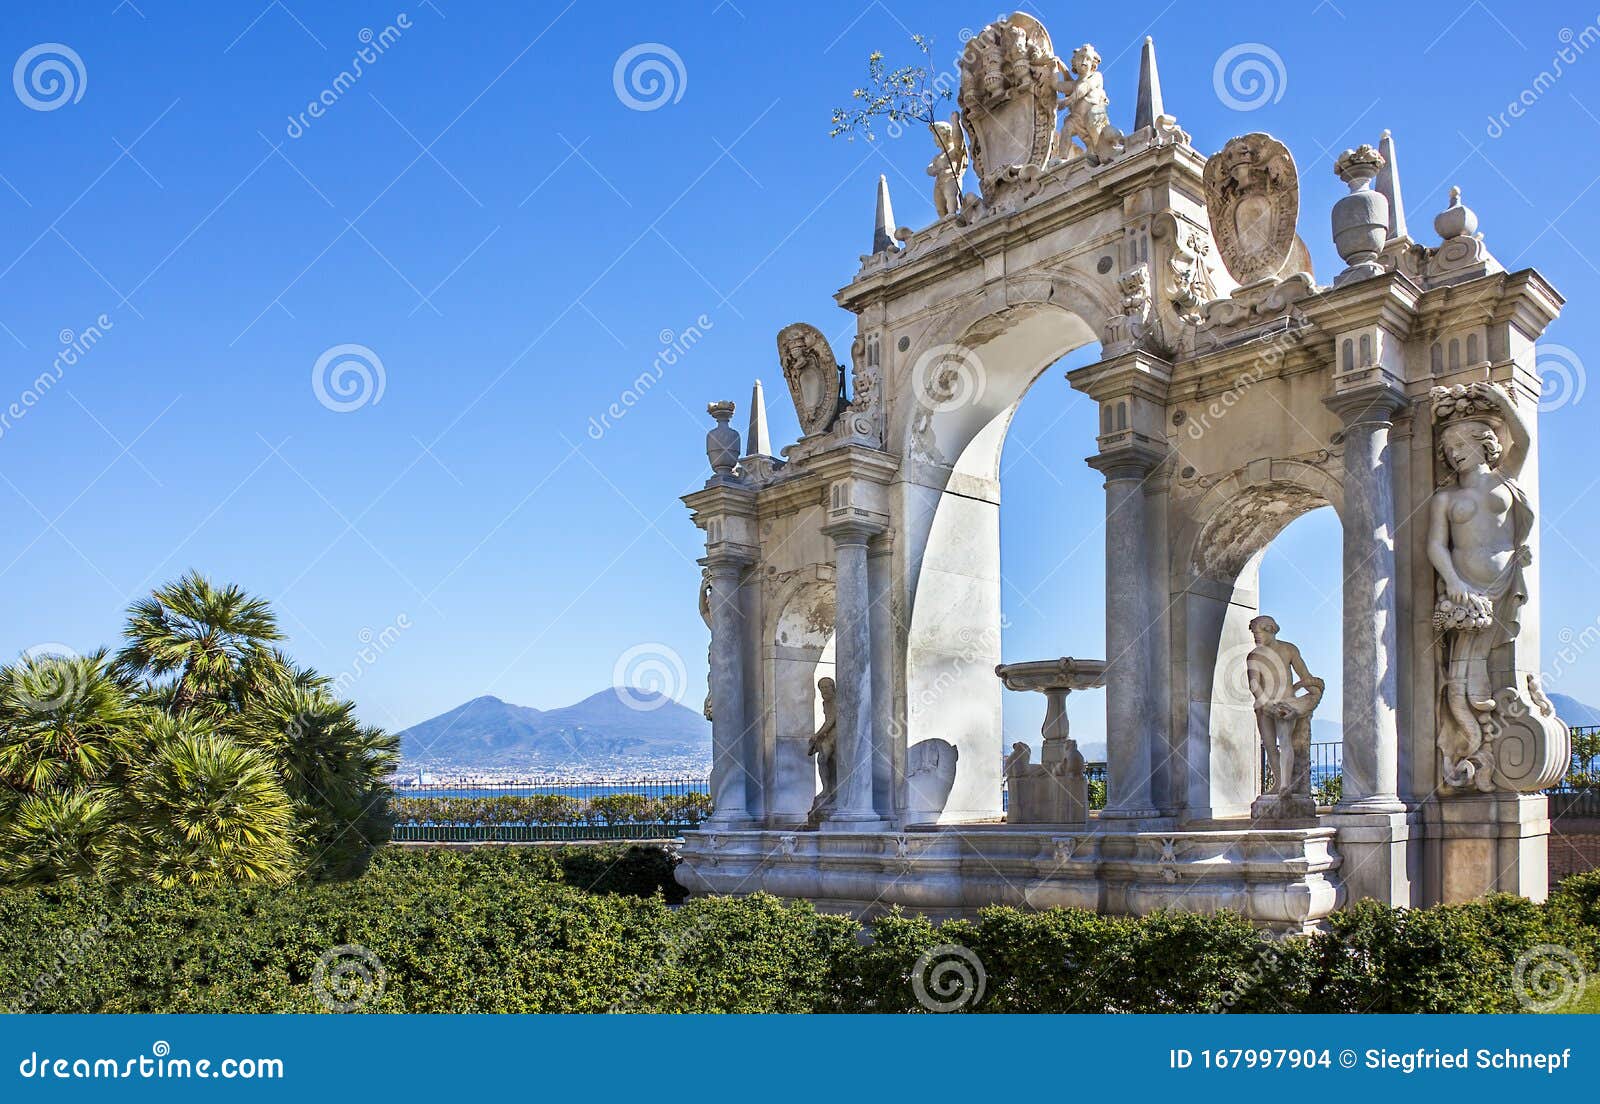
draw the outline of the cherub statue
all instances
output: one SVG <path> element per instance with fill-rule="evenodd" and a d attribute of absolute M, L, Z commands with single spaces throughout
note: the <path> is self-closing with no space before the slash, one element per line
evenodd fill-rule
<path fill-rule="evenodd" d="M 822 677 L 816 685 L 821 699 L 824 719 L 808 745 L 807 754 L 816 757 L 820 786 L 810 813 L 810 821 L 814 824 L 819 823 L 834 806 L 838 782 L 836 748 L 835 682 L 832 678 Z"/>
<path fill-rule="evenodd" d="M 926 174 L 934 178 L 934 199 L 937 215 L 941 219 L 957 213 L 961 207 L 960 192 L 961 181 L 967 167 L 969 157 L 960 120 L 960 114 L 953 112 L 950 121 L 936 121 L 930 124 L 940 151 L 927 166 Z"/>
<path fill-rule="evenodd" d="M 1257 645 L 1246 657 L 1246 673 L 1260 735 L 1275 777 L 1275 787 L 1252 807 L 1252 815 L 1266 819 L 1315 815 L 1315 805 L 1310 795 L 1310 719 L 1325 690 L 1325 682 L 1311 674 L 1296 644 L 1278 639 L 1279 626 L 1273 617 L 1263 615 L 1252 619 L 1248 626 Z"/>
<path fill-rule="evenodd" d="M 1087 154 L 1093 164 L 1109 160 L 1123 145 L 1123 134 L 1109 122 L 1109 100 L 1100 69 L 1101 57 L 1092 45 L 1085 44 L 1073 51 L 1069 64 L 1058 62 L 1059 76 L 1055 87 L 1065 98 L 1065 112 L 1057 142 L 1058 155 L 1065 161 Z M 1083 143 L 1082 151 L 1071 142 L 1074 136 Z"/>
<path fill-rule="evenodd" d="M 1439 740 L 1447 785 L 1492 789 L 1492 749 L 1487 743 L 1497 705 L 1488 667 L 1491 651 L 1518 636 L 1520 607 L 1528 597 L 1522 571 L 1532 560 L 1529 542 L 1534 517 L 1527 494 L 1516 482 L 1530 449 L 1531 431 L 1506 391 L 1489 382 L 1434 388 L 1431 394 L 1440 457 L 1450 472 L 1447 480 L 1431 497 L 1427 551 L 1438 578 L 1434 625 L 1445 641 L 1443 703 Z"/>

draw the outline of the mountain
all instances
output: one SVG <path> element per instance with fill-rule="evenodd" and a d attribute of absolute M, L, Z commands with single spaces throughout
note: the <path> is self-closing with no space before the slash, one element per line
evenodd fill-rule
<path fill-rule="evenodd" d="M 710 759 L 710 724 L 698 713 L 662 695 L 635 689 L 606 689 L 568 707 L 546 711 L 511 704 L 492 696 L 480 697 L 399 733 L 402 760 L 410 764 L 466 768 L 545 768 L 619 765 L 677 758 Z"/>
<path fill-rule="evenodd" d="M 1562 693 L 1548 693 L 1548 697 L 1555 708 L 1558 717 L 1570 726 L 1581 727 L 1600 725 L 1600 710 Z"/>

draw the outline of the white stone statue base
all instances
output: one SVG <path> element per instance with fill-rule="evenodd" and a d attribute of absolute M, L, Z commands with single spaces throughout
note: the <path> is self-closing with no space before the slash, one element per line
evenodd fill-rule
<path fill-rule="evenodd" d="M 870 918 L 896 905 L 939 919 L 971 915 L 982 906 L 999 903 L 1028 908 L 1079 907 L 1105 914 L 1143 915 L 1163 908 L 1195 912 L 1237 911 L 1262 928 L 1283 932 L 1308 932 L 1344 902 L 1333 828 L 1207 829 L 1203 831 L 1138 831 L 1098 825 L 1078 832 L 999 825 L 973 825 L 894 833 L 835 833 L 764 831 L 687 833 L 677 879 L 694 894 L 747 894 L 760 891 L 810 900 L 821 910 Z"/>

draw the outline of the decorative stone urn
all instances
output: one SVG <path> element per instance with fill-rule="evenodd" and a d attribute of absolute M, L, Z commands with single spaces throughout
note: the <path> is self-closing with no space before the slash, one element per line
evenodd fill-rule
<path fill-rule="evenodd" d="M 1452 186 L 1449 195 L 1449 203 L 1446 209 L 1435 217 L 1434 224 L 1435 229 L 1444 240 L 1449 241 L 1453 239 L 1475 236 L 1478 226 L 1478 220 L 1476 214 L 1462 203 L 1460 186 Z"/>
<path fill-rule="evenodd" d="M 1335 286 L 1381 274 L 1383 270 L 1376 260 L 1386 241 L 1389 219 L 1389 205 L 1386 196 L 1372 189 L 1372 183 L 1385 163 L 1384 159 L 1372 145 L 1363 145 L 1353 150 L 1347 150 L 1336 160 L 1335 173 L 1350 187 L 1350 194 L 1341 198 L 1332 208 L 1332 232 L 1335 245 L 1348 267 L 1335 279 Z"/>
<path fill-rule="evenodd" d="M 716 424 L 706 435 L 706 454 L 714 475 L 720 478 L 732 478 L 740 456 L 741 440 L 739 432 L 728 424 L 735 411 L 735 404 L 731 401 L 721 401 L 708 404 L 707 411 L 716 420 Z"/>

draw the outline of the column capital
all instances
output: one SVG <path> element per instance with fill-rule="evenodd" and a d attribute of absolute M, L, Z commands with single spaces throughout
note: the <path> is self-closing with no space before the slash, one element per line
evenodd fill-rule
<path fill-rule="evenodd" d="M 829 522 L 821 527 L 821 532 L 832 539 L 835 545 L 865 545 L 886 531 L 886 524 L 867 517 L 857 516 L 848 516 Z"/>
<path fill-rule="evenodd" d="M 742 572 L 746 568 L 756 562 L 756 557 L 751 550 L 723 545 L 696 561 L 714 575 Z"/>
<path fill-rule="evenodd" d="M 1388 379 L 1379 379 L 1354 387 L 1337 391 L 1323 400 L 1324 404 L 1342 420 L 1347 429 L 1365 423 L 1392 423 L 1396 414 L 1407 407 L 1408 401 L 1403 391 Z"/>
<path fill-rule="evenodd" d="M 895 538 L 895 532 L 887 527 L 870 539 L 868 550 L 869 558 L 876 558 L 886 556 L 892 552 Z"/>
<path fill-rule="evenodd" d="M 1103 451 L 1085 460 L 1089 466 L 1101 472 L 1108 482 L 1129 479 L 1144 480 L 1167 456 L 1166 450 L 1140 440 L 1134 440 Z"/>

